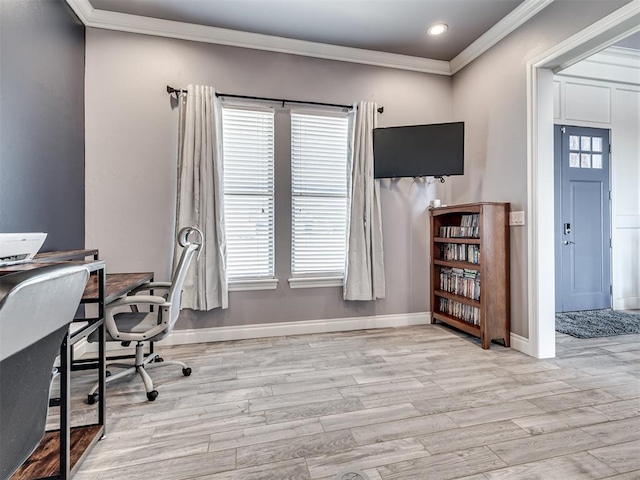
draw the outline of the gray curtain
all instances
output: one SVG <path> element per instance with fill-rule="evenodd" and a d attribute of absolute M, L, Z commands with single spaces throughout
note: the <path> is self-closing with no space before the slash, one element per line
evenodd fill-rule
<path fill-rule="evenodd" d="M 351 160 L 351 191 L 345 275 L 343 291 L 344 300 L 376 300 L 385 296 L 385 286 L 379 180 L 374 180 L 373 159 L 373 130 L 377 125 L 377 104 L 370 102 L 358 102 L 354 105 L 353 142 Z"/>
<path fill-rule="evenodd" d="M 185 226 L 195 226 L 204 233 L 204 247 L 196 261 L 191 264 L 185 283 L 182 300 L 182 307 L 205 311 L 220 307 L 228 308 L 228 286 L 226 276 L 226 246 L 224 222 L 223 193 L 223 175 L 221 145 L 221 108 L 213 87 L 188 85 L 186 94 L 181 94 L 179 100 L 178 186 L 177 193 L 176 235 Z M 174 252 L 174 268 L 180 257 L 181 250 L 176 241 Z"/>

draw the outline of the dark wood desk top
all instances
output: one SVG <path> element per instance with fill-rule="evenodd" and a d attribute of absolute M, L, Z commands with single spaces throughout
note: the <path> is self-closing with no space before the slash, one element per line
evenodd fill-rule
<path fill-rule="evenodd" d="M 39 253 L 34 256 L 34 261 L 38 262 L 43 261 L 51 261 L 74 260 L 83 260 L 87 257 L 94 257 L 94 260 L 98 255 L 98 249 L 79 249 L 75 250 L 68 250 L 45 252 Z"/>
<path fill-rule="evenodd" d="M 152 280 L 154 275 L 152 272 L 143 272 L 139 273 L 119 273 L 106 275 L 105 298 L 105 306 L 118 298 L 127 294 L 136 288 Z M 91 277 L 88 282 L 83 297 L 85 303 L 98 301 L 98 288 L 97 277 Z"/>
<path fill-rule="evenodd" d="M 99 260 L 91 260 L 81 261 L 77 260 L 71 261 L 37 261 L 33 261 L 0 267 L 0 276 L 3 275 L 22 271 L 26 271 L 50 265 L 79 265 L 86 266 L 91 273 L 105 268 L 105 261 Z"/>

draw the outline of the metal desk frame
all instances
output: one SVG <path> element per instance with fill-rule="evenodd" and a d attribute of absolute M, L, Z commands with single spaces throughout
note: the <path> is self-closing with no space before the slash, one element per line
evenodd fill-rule
<path fill-rule="evenodd" d="M 105 306 L 116 298 L 125 295 L 142 284 L 153 279 L 153 273 L 133 274 L 106 274 L 105 262 L 98 260 L 98 249 L 51 252 L 36 255 L 33 262 L 5 267 L 0 267 L 0 275 L 36 268 L 47 264 L 66 263 L 82 264 L 90 270 L 92 277 L 86 289 L 81 304 L 98 304 L 98 313 L 96 317 L 74 319 L 74 322 L 87 322 L 87 325 L 72 333 L 68 332 L 65 336 L 60 351 L 60 430 L 48 431 L 37 449 L 14 474 L 11 480 L 47 480 L 52 479 L 69 480 L 91 449 L 106 433 L 106 336 L 104 316 Z M 90 360 L 93 364 L 85 368 L 98 368 L 99 384 L 98 423 L 71 428 L 70 423 L 71 403 L 70 378 L 73 367 L 78 361 L 73 359 L 72 346 L 96 331 L 98 332 L 98 357 Z M 121 280 L 116 288 L 112 287 L 108 280 L 116 277 Z M 51 457 L 56 453 L 44 453 L 59 450 L 59 459 Z M 84 261 L 88 257 L 93 257 L 92 261 Z"/>

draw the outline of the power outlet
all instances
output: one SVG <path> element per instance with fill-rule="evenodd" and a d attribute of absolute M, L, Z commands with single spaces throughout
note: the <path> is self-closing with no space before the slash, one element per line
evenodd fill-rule
<path fill-rule="evenodd" d="M 509 225 L 512 226 L 524 226 L 525 224 L 525 212 L 523 211 L 515 211 L 509 213 Z"/>

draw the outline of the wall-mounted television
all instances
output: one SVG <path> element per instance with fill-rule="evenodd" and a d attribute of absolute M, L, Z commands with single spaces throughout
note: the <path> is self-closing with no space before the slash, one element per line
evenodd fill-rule
<path fill-rule="evenodd" d="M 377 128 L 373 130 L 374 162 L 374 178 L 381 178 L 463 175 L 464 171 L 464 122 L 447 123 Z"/>

